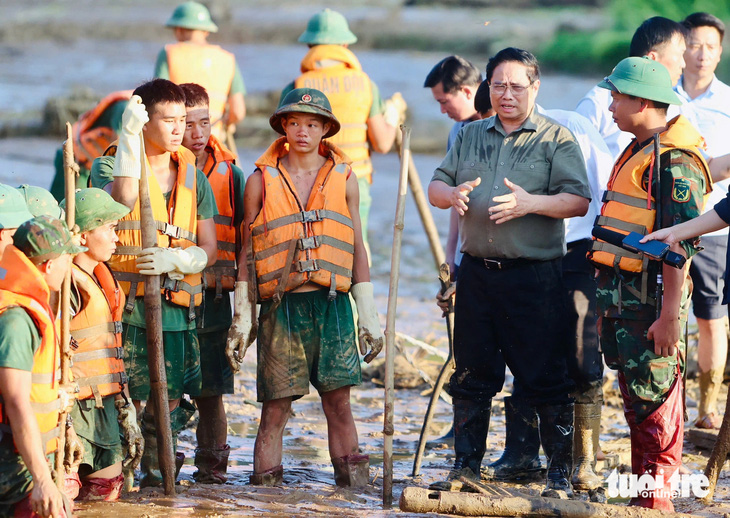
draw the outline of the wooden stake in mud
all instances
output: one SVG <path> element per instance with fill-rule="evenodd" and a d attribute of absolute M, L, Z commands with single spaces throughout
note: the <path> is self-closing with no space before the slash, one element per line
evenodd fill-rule
<path fill-rule="evenodd" d="M 67 389 L 70 383 L 71 360 L 70 333 L 70 303 L 71 281 L 71 270 L 69 269 L 62 285 L 61 294 L 60 353 L 61 386 Z M 72 232 L 75 224 L 75 186 L 78 167 L 74 159 L 72 125 L 66 121 L 67 138 L 63 146 L 63 161 L 65 185 L 66 213 L 65 221 Z M 66 440 L 66 430 L 67 412 L 63 411 L 59 417 L 59 423 L 62 429 L 59 439 L 59 448 L 55 458 L 56 485 L 63 492 L 65 481 L 64 456 Z"/>
<path fill-rule="evenodd" d="M 440 371 L 432 392 L 420 434 L 412 471 L 412 476 L 415 477 L 419 475 L 425 446 L 425 439 L 430 427 L 431 422 L 435 409 L 437 400 L 439 399 L 443 386 L 447 377 L 455 368 L 453 348 L 454 310 L 452 301 L 450 300 L 448 306 L 445 317 L 446 317 L 449 351 L 448 356 Z M 452 285 L 450 278 L 450 270 L 447 263 L 443 263 L 440 267 L 439 276 L 439 280 L 441 284 L 441 294 L 443 295 Z"/>
<path fill-rule="evenodd" d="M 410 159 L 410 129 L 401 124 L 402 138 L 400 177 L 394 225 L 388 303 L 385 336 L 386 357 L 385 366 L 385 396 L 384 421 L 383 487 L 383 505 L 387 508 L 392 507 L 393 459 L 393 443 L 394 427 L 393 423 L 394 413 L 394 364 L 395 342 L 395 323 L 402 238 L 404 222 L 407 187 L 408 166 Z"/>
<path fill-rule="evenodd" d="M 420 218 L 430 245 L 436 268 L 439 269 L 441 264 L 445 263 L 445 255 L 433 217 L 427 200 L 425 195 L 421 181 L 411 155 L 409 151 L 408 156 L 408 184 L 418 210 Z M 401 134 L 397 134 L 396 141 L 396 149 L 401 153 L 402 142 Z"/>
<path fill-rule="evenodd" d="M 701 500 L 707 505 L 712 504 L 719 474 L 730 451 L 730 397 L 728 397 L 726 403 L 725 411 L 719 432 L 711 454 L 706 466 L 704 473 L 709 481 L 708 494 Z"/>
<path fill-rule="evenodd" d="M 161 311 L 161 283 L 159 275 L 145 275 L 144 296 L 149 375 L 150 379 L 151 398 L 148 404 L 153 403 L 158 449 L 158 458 L 165 495 L 175 495 L 175 470 L 166 375 L 162 334 Z M 149 195 L 148 178 L 150 174 L 147 164 L 143 137 L 141 137 L 141 170 L 139 190 L 141 221 L 142 248 L 157 247 L 157 233 Z"/>

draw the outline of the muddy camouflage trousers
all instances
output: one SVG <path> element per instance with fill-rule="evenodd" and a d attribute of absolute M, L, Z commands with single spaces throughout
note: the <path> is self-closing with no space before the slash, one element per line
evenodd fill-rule
<path fill-rule="evenodd" d="M 625 377 L 630 405 L 636 414 L 636 422 L 640 423 L 665 402 L 677 375 L 677 361 L 682 375 L 685 369 L 686 345 L 683 332 L 686 324 L 686 316 L 684 313 L 680 323 L 680 348 L 674 356 L 664 358 L 654 353 L 654 341 L 646 339 L 647 331 L 654 321 L 598 317 L 598 327 L 601 344 L 607 366 L 612 369 L 621 371 Z"/>

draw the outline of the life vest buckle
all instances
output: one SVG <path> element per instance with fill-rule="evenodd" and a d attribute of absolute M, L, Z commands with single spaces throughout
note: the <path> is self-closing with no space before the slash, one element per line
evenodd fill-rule
<path fill-rule="evenodd" d="M 318 248 L 321 244 L 321 240 L 319 236 L 310 236 L 310 237 L 299 239 L 297 243 L 297 248 L 301 250 L 307 250 L 314 249 Z"/>
<path fill-rule="evenodd" d="M 161 283 L 161 288 L 173 292 L 178 292 L 180 288 L 180 281 L 172 279 L 169 276 L 165 275 Z"/>
<path fill-rule="evenodd" d="M 297 264 L 297 272 L 311 272 L 321 270 L 317 259 L 310 259 L 312 260 L 297 261 L 296 266 Z"/>
<path fill-rule="evenodd" d="M 181 235 L 181 228 L 177 226 L 167 223 L 165 223 L 162 232 L 163 234 L 176 239 L 179 239 Z"/>
<path fill-rule="evenodd" d="M 308 211 L 302 211 L 301 213 L 302 223 L 310 223 L 315 222 L 322 221 L 322 217 L 319 209 L 315 209 Z"/>
<path fill-rule="evenodd" d="M 115 349 L 115 359 L 123 359 L 124 355 L 124 352 L 122 347 L 118 347 L 116 348 Z"/>
<path fill-rule="evenodd" d="M 122 322 L 120 321 L 114 321 L 114 334 L 118 334 L 122 332 L 123 328 Z"/>

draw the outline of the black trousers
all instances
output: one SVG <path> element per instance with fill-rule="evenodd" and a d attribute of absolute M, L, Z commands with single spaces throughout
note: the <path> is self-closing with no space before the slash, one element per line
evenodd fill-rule
<path fill-rule="evenodd" d="M 576 403 L 594 403 L 599 394 L 603 376 L 603 364 L 597 329 L 596 304 L 596 284 L 593 265 L 587 260 L 586 255 L 591 246 L 592 241 L 588 239 L 569 243 L 567 253 L 562 262 L 563 280 L 566 299 L 565 306 L 568 332 L 566 337 L 569 349 L 567 359 L 568 375 L 576 383 L 575 399 Z"/>
<path fill-rule="evenodd" d="M 483 260 L 465 254 L 459 269 L 455 305 L 455 329 L 454 350 L 456 369 L 451 378 L 449 392 L 453 398 L 482 401 L 492 398 L 503 386 L 506 363 L 515 377 L 515 387 L 519 389 L 519 396 L 532 405 L 561 405 L 572 401 L 569 395 L 574 386 L 567 374 L 566 362 L 568 353 L 561 266 L 561 260 L 537 261 L 502 270 L 488 270 Z"/>

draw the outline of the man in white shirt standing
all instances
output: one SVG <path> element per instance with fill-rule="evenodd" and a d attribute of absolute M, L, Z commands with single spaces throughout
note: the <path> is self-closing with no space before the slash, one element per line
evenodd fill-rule
<path fill-rule="evenodd" d="M 730 143 L 727 139 L 730 134 L 730 87 L 719 80 L 714 73 L 720 61 L 725 24 L 716 17 L 708 13 L 698 12 L 688 16 L 682 23 L 688 30 L 684 74 L 674 89 L 684 104 L 680 108 L 680 113 L 688 118 L 706 140 L 706 157 L 719 157 L 730 153 Z M 695 427 L 711 429 L 720 427 L 721 421 L 716 405 L 719 390 L 722 384 L 728 344 L 725 326 L 727 307 L 721 304 L 723 296 L 728 234 L 728 227 L 721 230 L 703 235 L 701 243 L 705 250 L 693 258 L 690 272 L 694 286 L 692 297 L 693 309 L 699 328 L 698 358 L 700 375 L 700 399 Z M 712 191 L 705 205 L 705 211 L 712 210 L 715 204 L 727 196 L 730 179 L 714 182 Z"/>
<path fill-rule="evenodd" d="M 645 20 L 636 30 L 631 40 L 629 56 L 634 57 L 646 56 L 662 64 L 668 69 L 673 85 L 677 83 L 685 65 L 684 59 L 686 29 L 680 24 L 669 19 L 657 16 Z M 588 119 L 596 127 L 606 143 L 615 160 L 631 141 L 634 135 L 621 131 L 613 120 L 613 114 L 607 109 L 611 103 L 610 91 L 596 86 L 591 89 L 576 107 L 576 111 Z"/>

